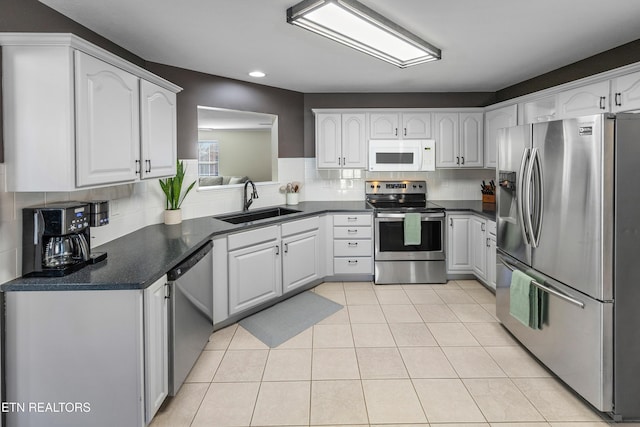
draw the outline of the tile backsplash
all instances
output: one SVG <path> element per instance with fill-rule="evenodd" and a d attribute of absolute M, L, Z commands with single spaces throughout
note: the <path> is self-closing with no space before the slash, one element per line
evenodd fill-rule
<path fill-rule="evenodd" d="M 110 200 L 110 225 L 91 229 L 91 246 L 94 247 L 149 225 L 163 222 L 164 197 L 156 179 L 100 189 L 60 193 L 31 192 L 27 193 L 5 192 L 5 165 L 0 163 L 0 284 L 21 276 L 21 252 L 22 224 L 21 211 L 23 207 L 68 200 Z M 280 186 L 288 182 L 297 181 L 302 183 L 299 201 L 351 200 L 362 200 L 364 196 L 364 181 L 368 179 L 422 179 L 427 181 L 429 198 L 433 200 L 477 200 L 481 199 L 480 182 L 494 179 L 495 171 L 482 169 L 468 170 L 438 170 L 434 172 L 406 173 L 401 172 L 375 173 L 358 170 L 316 170 L 315 158 L 282 158 L 278 160 L 279 182 L 258 184 L 259 199 L 255 200 L 252 209 L 285 203 L 285 195 L 279 191 Z M 215 215 L 242 209 L 243 187 L 192 190 L 182 205 L 184 219 Z M 184 182 L 190 182 L 197 179 L 197 160 L 184 160 L 188 170 Z"/>

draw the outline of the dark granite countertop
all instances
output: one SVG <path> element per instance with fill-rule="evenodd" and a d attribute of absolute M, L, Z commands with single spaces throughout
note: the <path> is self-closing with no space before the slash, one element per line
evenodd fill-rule
<path fill-rule="evenodd" d="M 76 272 L 63 277 L 50 278 L 26 277 L 18 278 L 2 285 L 0 290 L 6 291 L 119 290 L 145 289 L 215 236 L 243 231 L 249 229 L 329 212 L 340 212 L 371 211 L 363 201 L 347 201 L 343 202 L 329 201 L 327 202 L 303 202 L 298 205 L 288 207 L 301 211 L 294 214 L 235 225 L 216 219 L 212 216 L 186 220 L 178 225 L 157 224 L 148 226 L 95 248 L 92 252 L 108 252 L 106 261 L 87 266 Z"/>
<path fill-rule="evenodd" d="M 482 216 L 492 221 L 496 221 L 496 205 L 485 203 L 479 200 L 429 200 L 432 202 L 444 208 L 449 212 L 458 211 L 469 211 Z"/>
<path fill-rule="evenodd" d="M 54 278 L 22 277 L 1 285 L 0 290 L 5 292 L 14 291 L 110 290 L 133 290 L 146 288 L 197 250 L 209 240 L 217 236 L 239 232 L 258 227 L 330 212 L 371 212 L 364 201 L 320 201 L 316 202 L 303 202 L 295 206 L 286 206 L 301 212 L 273 218 L 235 225 L 216 219 L 212 216 L 186 220 L 178 225 L 157 224 L 148 226 L 95 248 L 93 252 L 108 252 L 108 260 L 84 268 L 67 276 Z M 449 211 L 470 211 L 495 221 L 495 208 L 491 211 L 480 201 L 431 201 Z"/>

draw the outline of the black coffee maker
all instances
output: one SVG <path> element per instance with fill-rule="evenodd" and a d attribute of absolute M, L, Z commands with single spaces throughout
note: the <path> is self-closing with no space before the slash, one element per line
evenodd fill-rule
<path fill-rule="evenodd" d="M 89 216 L 90 216 L 89 204 L 78 202 L 61 202 L 39 207 L 23 208 L 23 276 L 62 276 L 78 270 L 91 261 Z"/>

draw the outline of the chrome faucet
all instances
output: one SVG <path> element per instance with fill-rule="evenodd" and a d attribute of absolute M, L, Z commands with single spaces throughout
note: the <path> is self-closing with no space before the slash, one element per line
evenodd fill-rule
<path fill-rule="evenodd" d="M 257 190 L 255 185 L 251 180 L 247 180 L 244 185 L 244 196 L 243 201 L 244 199 L 243 211 L 248 211 L 248 210 L 250 206 L 253 202 L 253 200 L 258 198 L 258 195 Z M 247 201 L 247 188 L 250 183 L 252 187 L 252 191 L 250 195 L 250 197 Z"/>

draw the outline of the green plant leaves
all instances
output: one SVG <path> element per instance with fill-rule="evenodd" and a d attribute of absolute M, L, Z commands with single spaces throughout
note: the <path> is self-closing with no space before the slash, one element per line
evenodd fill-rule
<path fill-rule="evenodd" d="M 187 195 L 195 185 L 196 181 L 192 182 L 181 196 L 183 182 L 186 171 L 183 161 L 177 161 L 176 176 L 172 178 L 160 179 L 159 182 L 162 190 L 166 197 L 166 209 L 171 210 L 179 209 L 182 203 Z"/>

